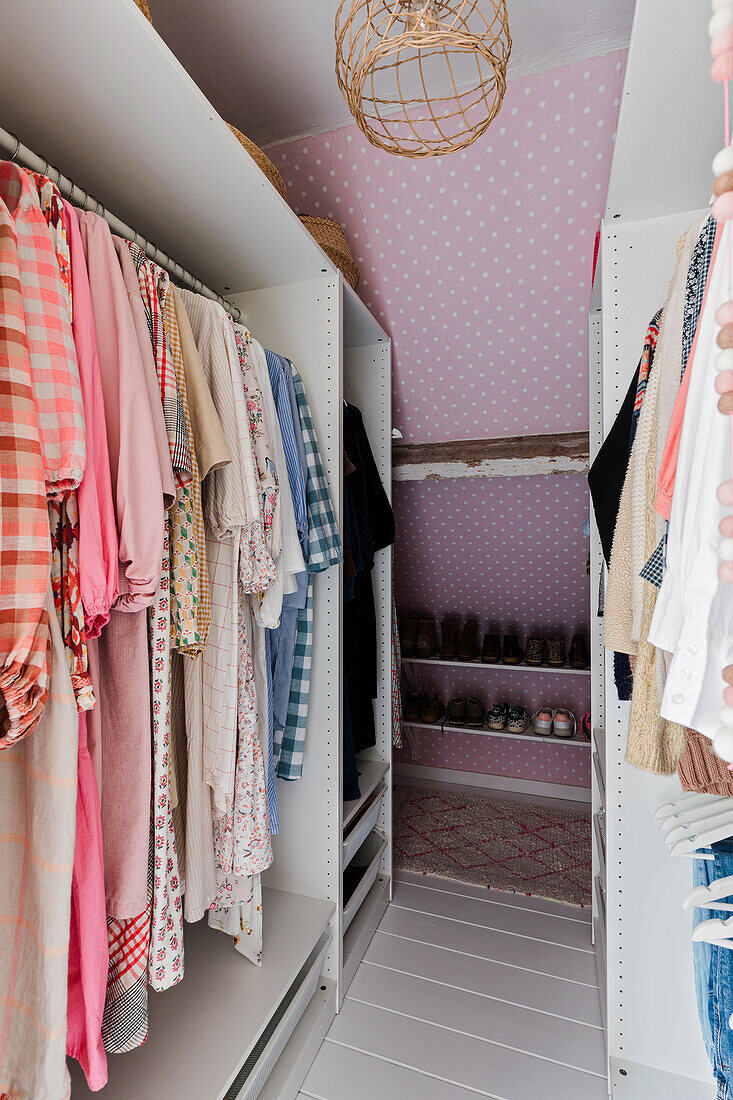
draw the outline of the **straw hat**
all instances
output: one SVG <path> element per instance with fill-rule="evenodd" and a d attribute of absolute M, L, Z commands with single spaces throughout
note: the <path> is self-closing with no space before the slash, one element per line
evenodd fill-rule
<path fill-rule="evenodd" d="M 329 258 L 339 269 L 348 283 L 355 289 L 360 281 L 360 271 L 352 255 L 342 226 L 334 220 L 309 216 L 301 216 L 300 220 L 308 230 Z"/>
<path fill-rule="evenodd" d="M 287 198 L 285 183 L 277 169 L 262 150 L 232 125 L 227 123 L 231 131 L 249 154 L 263 173 L 284 199 Z"/>
<path fill-rule="evenodd" d="M 153 22 L 150 10 L 148 4 L 147 0 L 134 0 L 134 1 L 142 13 L 143 13 L 152 25 L 152 21 Z"/>

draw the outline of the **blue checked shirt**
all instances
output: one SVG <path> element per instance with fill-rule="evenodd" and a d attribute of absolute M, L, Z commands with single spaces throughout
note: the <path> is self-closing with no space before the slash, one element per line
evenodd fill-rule
<path fill-rule="evenodd" d="M 306 607 L 298 611 L 292 678 L 286 725 L 283 731 L 277 766 L 277 777 L 291 781 L 299 779 L 302 773 L 308 710 L 313 638 L 313 575 L 341 562 L 343 558 L 342 544 L 337 526 L 311 414 L 302 380 L 291 363 L 292 376 L 307 466 L 306 498 L 308 523 L 308 554 L 304 555 L 308 564 L 309 578 Z"/>
<path fill-rule="evenodd" d="M 308 540 L 308 523 L 305 476 L 300 461 L 298 445 L 289 391 L 289 385 L 292 380 L 288 363 L 272 352 L 266 350 L 265 354 L 282 440 L 297 529 L 302 547 L 306 547 Z"/>

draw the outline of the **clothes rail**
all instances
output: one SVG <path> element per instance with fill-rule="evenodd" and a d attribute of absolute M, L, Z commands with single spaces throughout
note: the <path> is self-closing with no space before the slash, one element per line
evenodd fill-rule
<path fill-rule="evenodd" d="M 112 214 L 93 196 L 66 177 L 56 168 L 24 146 L 16 135 L 0 127 L 0 154 L 30 170 L 43 174 L 54 181 L 64 197 L 80 209 L 93 211 L 105 219 L 114 233 L 136 243 L 150 259 L 168 272 L 174 280 L 185 287 L 219 303 L 237 322 L 241 317 L 241 312 L 235 305 L 213 291 L 154 244 Z"/>

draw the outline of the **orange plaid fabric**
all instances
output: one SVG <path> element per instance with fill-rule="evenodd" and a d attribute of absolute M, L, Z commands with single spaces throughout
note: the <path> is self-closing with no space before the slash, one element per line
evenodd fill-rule
<path fill-rule="evenodd" d="M 33 387 L 18 264 L 18 243 L 13 221 L 5 204 L 0 201 L 0 747 L 7 748 L 29 733 L 38 722 L 47 698 L 49 667 L 49 625 L 44 603 L 50 575 L 50 540 L 42 453 Z"/>
<path fill-rule="evenodd" d="M 39 201 L 34 182 L 16 164 L 0 160 L 0 197 L 11 215 L 16 233 L 18 266 L 33 387 L 48 496 L 53 497 L 78 486 L 83 476 L 86 456 L 84 410 L 68 306 L 54 247 Z"/>

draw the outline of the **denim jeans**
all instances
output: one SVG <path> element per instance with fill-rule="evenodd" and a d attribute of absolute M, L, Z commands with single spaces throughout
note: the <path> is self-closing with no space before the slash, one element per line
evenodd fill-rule
<path fill-rule="evenodd" d="M 733 1100 L 733 1031 L 728 1024 L 733 1011 L 733 949 L 706 943 L 693 943 L 694 974 L 698 1010 L 705 1046 L 717 1084 L 717 1100 Z M 694 860 L 693 881 L 696 886 L 707 886 L 717 879 L 733 875 L 733 838 L 711 846 L 715 860 Z M 728 919 L 732 914 L 723 910 L 697 908 L 694 912 L 693 925 L 717 917 Z M 730 901 L 733 895 L 720 901 Z"/>

